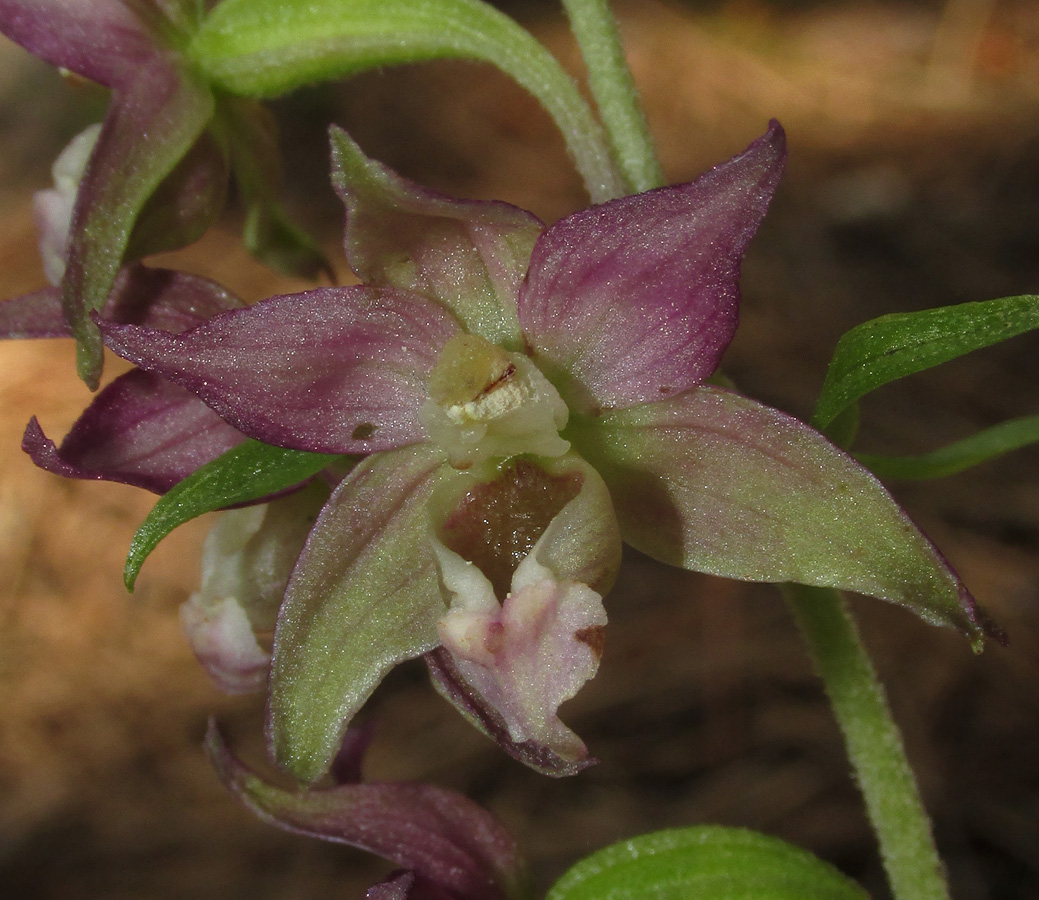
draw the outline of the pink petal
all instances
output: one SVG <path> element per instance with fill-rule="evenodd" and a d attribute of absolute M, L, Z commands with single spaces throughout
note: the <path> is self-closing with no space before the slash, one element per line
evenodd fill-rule
<path fill-rule="evenodd" d="M 426 656 L 437 689 L 474 724 L 498 742 L 507 753 L 538 770 L 555 776 L 572 774 L 591 764 L 584 742 L 560 721 L 557 708 L 595 674 L 602 651 L 602 633 L 606 620 L 600 594 L 609 588 L 620 561 L 620 536 L 607 487 L 589 465 L 572 454 L 556 460 L 515 460 L 485 482 L 462 472 L 444 481 L 430 502 L 441 581 L 450 596 L 450 608 L 438 622 L 442 647 Z"/>
<path fill-rule="evenodd" d="M 327 453 L 366 453 L 424 440 L 424 433 L 415 416 L 426 397 L 426 383 L 440 348 L 459 328 L 449 312 L 420 296 L 397 291 L 351 287 L 329 288 L 271 298 L 249 308 L 225 313 L 180 336 L 140 327 L 100 322 L 107 345 L 120 355 L 196 393 L 222 417 L 253 438 L 280 446 Z"/>
<path fill-rule="evenodd" d="M 130 484 L 161 494 L 195 470 L 244 440 L 245 436 L 223 420 L 190 392 L 155 375 L 137 370 L 124 374 L 101 391 L 76 422 L 58 449 L 44 434 L 35 418 L 30 421 L 21 446 L 41 468 L 67 478 L 104 480 Z"/>
<path fill-rule="evenodd" d="M 134 5 L 123 0 L 16 0 L 0 0 L 0 31 L 34 55 L 58 67 L 66 69 L 105 86 L 112 87 L 131 79 L 140 66 L 157 51 L 158 32 L 132 11 Z"/>
<path fill-rule="evenodd" d="M 531 740 L 517 742 L 512 739 L 509 727 L 504 717 L 465 677 L 450 651 L 443 647 L 438 647 L 424 655 L 434 688 L 469 721 L 490 737 L 509 756 L 536 771 L 552 777 L 562 777 L 574 775 L 596 764 L 598 760 L 588 755 L 586 748 L 576 756 L 562 755 L 553 747 Z"/>
<path fill-rule="evenodd" d="M 572 410 L 624 407 L 656 400 L 691 388 L 713 373 L 735 330 L 738 314 L 740 261 L 769 204 L 785 163 L 785 135 L 775 120 L 767 133 L 740 155 L 689 183 L 622 198 L 578 213 L 550 227 L 537 242 L 519 300 L 520 323 L 536 359 L 556 381 Z"/>
<path fill-rule="evenodd" d="M 348 209 L 344 242 L 349 265 L 366 284 L 390 286 L 420 293 L 449 307 L 469 331 L 516 351 L 522 347 L 516 311 L 516 297 L 542 223 L 530 213 L 501 202 L 460 201 L 435 193 L 401 177 L 365 155 L 344 131 L 332 128 L 333 182 Z"/>
<path fill-rule="evenodd" d="M 578 761 L 587 759 L 587 749 L 578 736 L 563 724 L 558 715 L 559 704 L 572 697 L 596 673 L 602 650 L 602 631 L 607 622 L 601 596 L 581 583 L 557 580 L 530 556 L 517 568 L 511 590 L 498 607 L 491 594 L 492 608 L 475 610 L 453 605 L 438 624 L 443 647 L 452 655 L 459 675 L 503 720 L 513 744 L 532 743 L 549 749 L 563 759 Z M 449 591 L 456 589 L 453 566 L 442 564 L 442 576 Z"/>
<path fill-rule="evenodd" d="M 134 265 L 121 270 L 101 311 L 101 317 L 125 324 L 140 324 L 175 332 L 182 332 L 221 312 L 242 307 L 242 302 L 219 284 L 203 277 L 171 270 Z M 71 337 L 71 331 L 63 316 L 59 288 L 45 288 L 38 291 L 9 299 L 0 303 L 0 338 L 12 339 Z"/>
<path fill-rule="evenodd" d="M 54 285 L 60 285 L 64 274 L 72 216 L 77 192 L 87 164 L 101 130 L 101 124 L 95 123 L 76 135 L 59 155 L 52 166 L 53 188 L 36 192 L 33 199 L 34 217 L 39 237 L 39 248 L 47 280 Z"/>
<path fill-rule="evenodd" d="M 270 636 L 291 573 L 312 524 L 329 493 L 327 487 L 316 479 L 303 489 L 259 505 L 222 512 L 207 537 L 203 549 L 201 586 L 180 609 L 181 622 L 197 658 L 220 689 L 228 693 L 245 693 L 266 687 L 271 653 L 258 642 L 258 636 Z"/>
<path fill-rule="evenodd" d="M 267 783 L 234 756 L 212 723 L 206 741 L 206 750 L 223 784 L 256 814 L 271 823 L 292 832 L 357 847 L 380 856 L 414 872 L 418 880 L 432 883 L 460 900 L 499 900 L 524 893 L 525 871 L 514 841 L 498 820 L 463 795 L 435 786 L 411 782 L 354 784 L 304 791 L 286 790 Z M 411 894 L 389 893 L 375 896 L 415 896 L 427 900 L 444 897 L 440 892 Z"/>
<path fill-rule="evenodd" d="M 261 648 L 255 637 L 244 609 L 233 597 L 214 603 L 203 603 L 195 593 L 180 609 L 181 624 L 198 660 L 219 689 L 228 694 L 241 694 L 261 690 L 266 684 L 271 656 Z"/>

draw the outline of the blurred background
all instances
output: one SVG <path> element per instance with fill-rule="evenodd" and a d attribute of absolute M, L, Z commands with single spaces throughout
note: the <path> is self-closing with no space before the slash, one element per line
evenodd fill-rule
<path fill-rule="evenodd" d="M 777 116 L 789 133 L 790 168 L 744 264 L 742 326 L 723 367 L 746 392 L 801 417 L 809 415 L 836 339 L 855 323 L 888 312 L 1039 291 L 1039 6 L 1032 0 L 628 2 L 614 4 L 668 179 L 685 180 L 738 152 Z M 244 898 L 358 898 L 386 867 L 357 852 L 281 833 L 251 818 L 218 784 L 199 749 L 207 717 L 215 711 L 248 761 L 262 760 L 260 699 L 222 697 L 209 685 L 180 634 L 176 608 L 194 587 L 206 519 L 177 530 L 146 564 L 133 597 L 123 591 L 120 568 L 131 537 L 154 498 L 130 487 L 64 481 L 35 469 L 17 447 L 27 419 L 35 413 L 49 435 L 62 436 L 90 397 L 74 376 L 69 342 L 0 344 L 0 895 L 13 898 Z M 423 778 L 465 791 L 499 815 L 521 840 L 543 889 L 577 857 L 622 837 L 663 827 L 708 823 L 750 826 L 803 845 L 862 881 L 876 899 L 887 896 L 875 849 L 831 717 L 795 629 L 775 589 L 674 572 L 629 552 L 622 580 L 607 602 L 611 622 L 601 673 L 563 712 L 602 763 L 572 780 L 549 781 L 504 758 L 433 694 L 420 663 L 402 667 L 379 689 L 367 714 L 380 722 L 368 769 L 371 778 Z M 1039 896 L 1039 450 L 1029 449 L 942 482 L 890 485 L 1008 632 L 1012 643 L 975 657 L 964 640 L 875 601 L 853 600 L 917 770 L 957 900 L 1025 900 Z M 421 182 L 456 195 L 505 198 L 551 221 L 587 203 L 551 123 L 531 98 L 486 66 L 447 62 L 372 73 L 280 101 L 291 208 L 337 252 L 342 211 L 327 184 L 326 124 L 338 121 L 373 155 Z M 31 193 L 50 184 L 49 164 L 71 136 L 104 113 L 105 98 L 4 42 L 0 44 L 0 297 L 42 286 L 31 214 Z M 863 404 L 862 450 L 918 454 L 1010 417 L 1039 412 L 1039 338 L 1031 334 L 884 389 Z M 240 251 L 234 211 L 202 243 L 165 262 L 210 275 L 252 299 L 305 286 L 270 275 Z M 529 27 L 580 78 L 581 64 L 554 2 L 499 3 Z"/>

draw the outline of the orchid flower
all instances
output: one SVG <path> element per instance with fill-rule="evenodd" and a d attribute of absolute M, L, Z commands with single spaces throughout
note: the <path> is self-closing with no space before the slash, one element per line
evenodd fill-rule
<path fill-rule="evenodd" d="M 273 297 L 248 308 L 228 310 L 181 334 L 98 318 L 107 345 L 144 370 L 191 391 L 235 428 L 262 442 L 301 450 L 365 456 L 335 488 L 314 522 L 286 587 L 275 629 L 271 664 L 268 732 L 274 759 L 302 782 L 314 782 L 328 769 L 348 723 L 390 667 L 424 653 L 439 691 L 513 755 L 541 771 L 566 775 L 591 763 L 586 746 L 559 718 L 558 707 L 595 674 L 603 648 L 604 596 L 619 565 L 621 539 L 663 562 L 731 578 L 830 586 L 880 597 L 978 637 L 984 628 L 972 598 L 941 556 L 870 473 L 807 425 L 729 389 L 708 384 L 737 325 L 741 256 L 764 215 L 785 164 L 785 134 L 776 122 L 744 152 L 692 182 L 626 197 L 581 211 L 547 228 L 529 213 L 501 203 L 454 201 L 412 184 L 367 157 L 342 131 L 333 131 L 334 182 L 347 207 L 345 243 L 348 262 L 365 284 Z"/>
<path fill-rule="evenodd" d="M 255 251 L 315 274 L 323 263 L 301 234 L 284 221 L 271 196 L 279 177 L 272 122 L 262 108 L 250 101 L 216 94 L 183 55 L 182 48 L 199 25 L 206 5 L 192 0 L 0 0 L 0 32 L 47 62 L 111 89 L 112 100 L 103 124 L 78 137 L 55 169 L 56 188 L 37 197 L 37 210 L 48 277 L 61 284 L 63 313 L 78 344 L 80 373 L 92 388 L 97 386 L 101 365 L 101 342 L 89 314 L 102 308 L 124 263 L 155 252 L 179 247 L 196 240 L 222 210 L 230 168 L 250 209 L 249 230 Z"/>

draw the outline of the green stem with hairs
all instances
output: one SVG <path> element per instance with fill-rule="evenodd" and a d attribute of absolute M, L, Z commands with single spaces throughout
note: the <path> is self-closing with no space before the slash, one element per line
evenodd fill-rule
<path fill-rule="evenodd" d="M 885 696 L 844 598 L 836 590 L 789 584 L 782 587 L 786 599 L 809 646 L 846 743 L 847 751 L 871 821 L 879 842 L 885 869 L 895 900 L 949 900 L 948 889 L 926 811 Z"/>
<path fill-rule="evenodd" d="M 660 186 L 664 181 L 649 134 L 636 87 L 625 59 L 615 19 L 606 0 L 562 0 L 586 66 L 589 86 L 618 164 L 633 191 L 640 192 Z"/>
<path fill-rule="evenodd" d="M 498 67 L 539 99 L 558 125 L 594 203 L 622 195 L 628 187 L 614 160 L 610 144 L 573 80 L 546 48 L 516 22 L 482 0 L 223 0 L 206 18 L 185 52 L 209 83 L 235 95 L 259 99 L 275 97 L 310 84 L 340 79 L 369 69 L 447 58 L 477 59 Z"/>

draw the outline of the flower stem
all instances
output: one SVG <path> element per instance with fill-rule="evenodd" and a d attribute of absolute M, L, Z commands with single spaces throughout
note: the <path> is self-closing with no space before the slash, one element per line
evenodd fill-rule
<path fill-rule="evenodd" d="M 601 202 L 623 194 L 628 187 L 601 126 L 573 80 L 543 44 L 511 18 L 482 0 L 442 0 L 420 3 L 409 0 L 222 0 L 207 16 L 185 52 L 210 83 L 236 95 L 257 99 L 271 98 L 310 84 L 346 77 L 368 69 L 445 58 L 477 59 L 490 63 L 516 80 L 542 103 L 558 125 L 594 202 Z"/>
<path fill-rule="evenodd" d="M 847 750 L 879 844 L 892 893 L 897 900 L 949 900 L 942 864 L 936 850 L 929 821 L 887 701 L 845 601 L 836 590 L 790 584 L 783 587 L 784 595 L 810 648 L 846 743 Z"/>
<path fill-rule="evenodd" d="M 616 23 L 607 0 L 562 0 L 586 66 L 589 85 L 618 163 L 633 191 L 639 192 L 660 186 L 664 180 L 649 134 L 636 87 L 625 59 Z"/>

